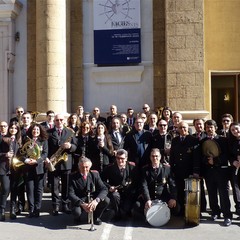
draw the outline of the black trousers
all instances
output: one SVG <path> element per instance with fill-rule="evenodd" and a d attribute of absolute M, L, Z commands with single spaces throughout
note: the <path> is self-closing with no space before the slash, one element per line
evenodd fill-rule
<path fill-rule="evenodd" d="M 11 170 L 10 181 L 10 192 L 11 190 L 10 199 L 10 206 L 12 207 L 16 207 L 16 202 L 18 197 L 18 207 L 22 209 L 23 210 L 25 206 L 25 182 L 23 174 L 21 171 L 22 170 L 16 171 Z"/>
<path fill-rule="evenodd" d="M 210 207 L 213 215 L 218 215 L 222 212 L 224 216 L 224 218 L 232 218 L 232 214 L 230 208 L 231 208 L 229 196 L 228 175 L 228 170 L 227 168 L 215 167 L 208 167 L 206 170 L 205 174 L 205 178 L 206 186 L 208 191 Z M 218 195 L 219 194 L 220 201 L 220 205 L 219 207 L 218 200 Z"/>
<path fill-rule="evenodd" d="M 53 206 L 54 205 L 60 205 L 61 201 L 63 205 L 69 203 L 69 193 L 68 189 L 69 181 L 69 176 L 71 172 L 71 170 L 57 170 L 53 172 L 52 171 L 51 182 L 52 201 Z M 60 191 L 60 180 L 61 182 L 61 200 L 59 195 Z"/>
<path fill-rule="evenodd" d="M 26 188 L 29 212 L 33 212 L 35 210 L 39 210 L 41 209 L 42 201 L 43 190 L 44 174 L 40 174 L 38 175 L 34 172 L 28 172 L 30 173 L 26 173 Z"/>
<path fill-rule="evenodd" d="M 125 213 L 130 213 L 131 210 L 133 206 L 137 199 L 136 194 L 135 194 L 128 192 L 124 192 L 119 191 L 115 192 L 109 192 L 108 196 L 110 199 L 110 205 L 114 210 L 116 215 L 120 215 L 122 210 Z"/>
<path fill-rule="evenodd" d="M 0 175 L 0 209 L 4 209 L 6 208 L 7 198 L 9 194 L 10 190 L 10 179 L 8 175 Z"/>
<path fill-rule="evenodd" d="M 110 200 L 107 196 L 104 200 L 105 201 L 100 201 L 97 206 L 96 209 L 93 214 L 94 215 L 94 219 L 101 218 L 102 215 L 104 211 L 108 206 L 110 202 Z M 79 206 L 74 206 L 72 209 L 72 213 L 74 217 L 74 219 L 79 219 L 81 215 L 84 210 Z"/>

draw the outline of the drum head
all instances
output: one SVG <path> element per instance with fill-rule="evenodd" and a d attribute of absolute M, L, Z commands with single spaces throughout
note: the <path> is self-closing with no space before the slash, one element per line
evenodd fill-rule
<path fill-rule="evenodd" d="M 149 208 L 149 209 L 146 214 L 146 219 L 150 225 L 154 226 L 155 227 L 159 227 L 165 225 L 170 219 L 170 210 L 166 204 L 167 203 L 158 203 Z"/>

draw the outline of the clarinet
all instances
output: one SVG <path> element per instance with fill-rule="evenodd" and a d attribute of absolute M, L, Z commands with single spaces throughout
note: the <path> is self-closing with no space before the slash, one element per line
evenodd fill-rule
<path fill-rule="evenodd" d="M 95 231 L 96 230 L 94 226 L 94 224 L 93 211 L 92 211 L 88 213 L 88 223 L 91 224 L 89 231 Z M 88 191 L 87 195 L 88 197 L 88 203 L 91 203 L 92 200 L 91 195 L 91 191 Z"/>

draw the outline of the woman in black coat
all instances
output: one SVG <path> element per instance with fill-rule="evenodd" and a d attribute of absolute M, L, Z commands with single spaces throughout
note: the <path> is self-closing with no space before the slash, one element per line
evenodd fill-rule
<path fill-rule="evenodd" d="M 100 172 L 100 174 L 102 173 L 103 169 L 113 161 L 113 145 L 111 139 L 109 135 L 106 127 L 104 123 L 99 122 L 97 125 L 96 131 L 96 135 L 92 137 L 89 138 L 89 157 L 92 161 L 92 169 Z"/>
<path fill-rule="evenodd" d="M 18 173 L 13 169 L 13 160 L 16 155 L 18 150 L 21 145 L 21 135 L 19 123 L 14 121 L 10 123 L 8 128 L 8 132 L 6 136 L 0 138 L 0 183 L 1 187 L 0 194 L 0 220 L 5 222 L 5 211 L 7 199 L 11 188 L 10 212 L 10 218 L 15 220 L 16 216 L 15 209 L 16 201 L 18 190 L 18 185 L 20 177 Z"/>
<path fill-rule="evenodd" d="M 48 155 L 48 147 L 47 136 L 48 136 L 46 131 L 40 124 L 34 123 L 29 129 L 27 135 L 28 137 L 23 145 L 22 152 L 24 156 L 23 160 L 25 164 L 25 176 L 27 196 L 28 203 L 29 217 L 39 217 L 41 207 L 43 190 L 44 165 L 44 162 Z"/>

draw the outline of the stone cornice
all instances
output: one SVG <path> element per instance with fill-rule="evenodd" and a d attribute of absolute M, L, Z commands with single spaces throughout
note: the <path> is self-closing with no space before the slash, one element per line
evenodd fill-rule
<path fill-rule="evenodd" d="M 0 3 L 0 21 L 9 21 L 11 19 L 15 19 L 19 14 L 22 8 L 22 4 L 17 0 L 1 0 Z"/>

